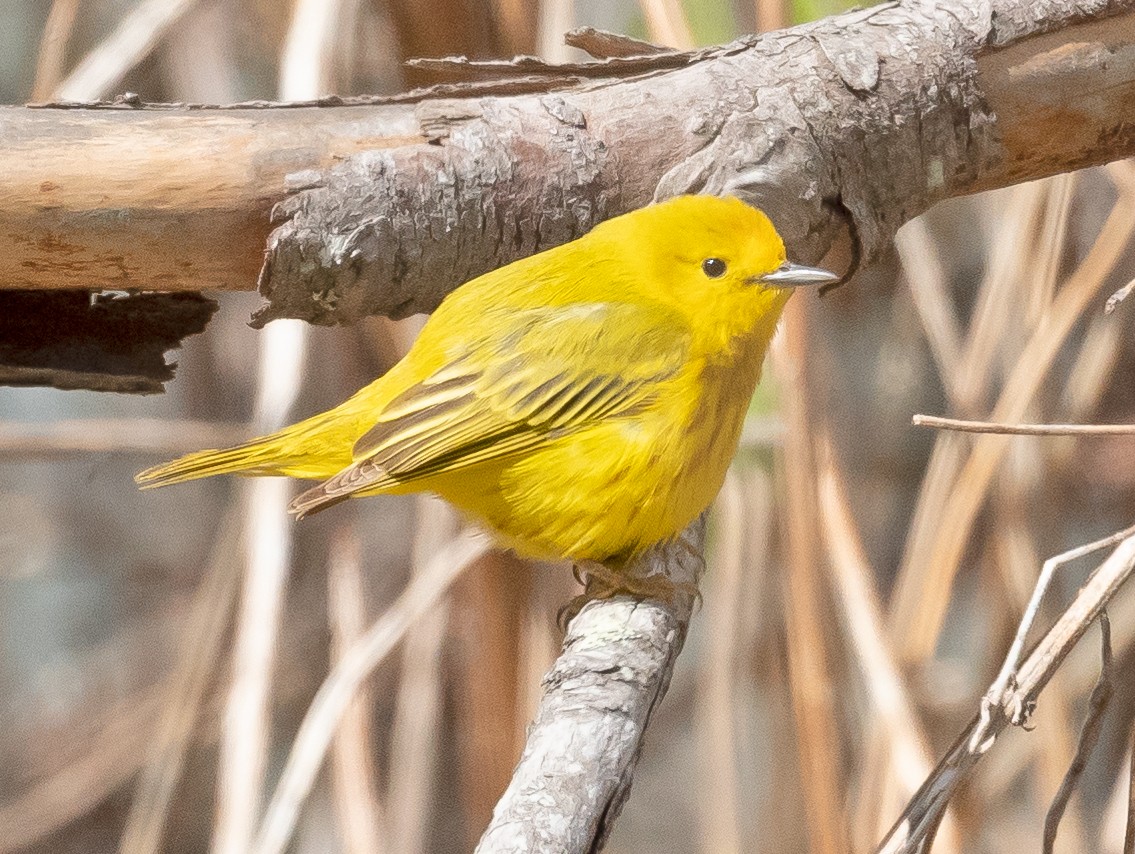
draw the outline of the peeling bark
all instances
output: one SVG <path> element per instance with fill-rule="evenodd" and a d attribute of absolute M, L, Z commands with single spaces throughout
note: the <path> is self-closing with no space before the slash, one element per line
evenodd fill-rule
<path fill-rule="evenodd" d="M 52 386 L 56 388 L 135 393 L 155 393 L 163 391 L 163 383 L 173 378 L 176 363 L 165 362 L 164 351 L 179 346 L 184 337 L 201 332 L 217 307 L 217 303 L 198 294 L 90 295 L 84 292 L 0 292 L 0 385 Z"/>

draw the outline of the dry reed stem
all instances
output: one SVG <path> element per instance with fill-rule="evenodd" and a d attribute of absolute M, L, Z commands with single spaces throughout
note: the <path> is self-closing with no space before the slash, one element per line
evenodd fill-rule
<path fill-rule="evenodd" d="M 1028 280 L 1019 300 L 1024 318 L 1028 329 L 1034 329 L 1055 297 L 1067 238 L 1069 214 L 1074 190 L 1078 179 L 1076 173 L 1066 173 L 1050 178 L 1046 183 L 1049 193 L 1048 202 L 1043 209 L 1037 231 L 1036 244 L 1041 251 L 1037 253 L 1035 271 Z"/>
<path fill-rule="evenodd" d="M 1086 331 L 1061 395 L 1060 403 L 1067 420 L 1084 420 L 1092 415 L 1113 379 L 1116 364 L 1126 338 L 1121 325 L 1104 316 L 1098 315 L 1091 320 Z M 1068 442 L 1069 451 L 1074 446 Z"/>
<path fill-rule="evenodd" d="M 1012 188 L 996 197 L 1004 199 L 1000 223 L 990 238 L 991 251 L 961 353 L 956 375 L 943 383 L 953 408 L 963 413 L 971 412 L 987 392 L 994 357 L 1000 347 L 1008 346 L 1003 333 L 1006 307 L 1016 299 L 1018 277 L 1025 274 L 1019 268 L 1031 258 L 1026 238 L 1046 198 L 1042 181 Z M 967 448 L 957 436 L 941 435 L 935 443 L 917 499 L 891 601 L 889 616 L 890 635 L 894 641 L 901 641 L 918 608 L 927 606 L 927 599 L 931 594 L 948 595 L 950 589 L 928 591 L 924 571 L 930 550 L 935 543 L 943 510 L 952 493 Z M 900 643 L 895 649 L 903 661 L 910 658 Z M 945 607 L 945 603 L 934 602 L 934 607 Z"/>
<path fill-rule="evenodd" d="M 371 734 L 372 696 L 364 683 L 345 711 L 332 745 L 332 794 L 344 849 L 347 854 L 379 854 L 387 849 L 387 833 L 376 780 L 376 761 Z M 339 663 L 347 650 L 357 641 L 364 627 L 363 595 L 360 544 L 352 527 L 345 526 L 335 531 L 329 560 L 328 597 L 332 667 Z"/>
<path fill-rule="evenodd" d="M 785 0 L 755 0 L 756 11 L 756 32 L 766 32 L 781 29 L 789 25 L 790 18 L 789 3 Z"/>
<path fill-rule="evenodd" d="M 969 433 L 1041 436 L 1094 436 L 1135 435 L 1135 425 L 1123 424 L 1012 424 L 964 420 L 920 414 L 912 416 L 912 425 Z"/>
<path fill-rule="evenodd" d="M 522 620 L 532 580 L 531 568 L 513 554 L 497 551 L 479 563 L 477 570 L 466 575 L 454 592 L 452 629 L 457 645 L 453 659 L 454 667 L 451 696 L 459 711 L 455 725 L 458 758 L 456 771 L 468 846 L 472 848 L 491 819 L 493 808 L 506 788 L 524 743 L 523 733 L 528 717 L 517 718 L 520 671 L 518 648 L 523 638 Z M 565 573 L 566 567 L 560 564 L 551 570 Z"/>
<path fill-rule="evenodd" d="M 218 799 L 213 841 L 215 854 L 247 854 L 251 847 L 260 811 L 271 728 L 270 715 L 271 678 L 291 552 L 294 524 L 286 511 L 292 486 L 283 478 L 257 478 L 246 490 L 246 547 L 247 563 L 234 648 L 234 674 L 225 712 L 219 768 Z M 261 334 L 254 427 L 257 433 L 270 433 L 283 425 L 300 391 L 308 336 L 307 325 L 297 320 L 270 324 Z M 326 65 L 320 54 L 331 47 L 321 34 L 333 29 L 337 4 L 327 4 L 313 10 L 310 0 L 294 0 L 285 53 L 279 71 L 279 96 L 286 101 L 316 96 L 324 84 L 321 74 Z M 313 42 L 306 40 L 312 30 L 319 38 Z"/>
<path fill-rule="evenodd" d="M 390 740 L 392 774 L 388 789 L 388 801 L 390 813 L 391 848 L 401 854 L 415 854 L 426 850 L 432 809 L 442 710 L 442 650 L 449 624 L 450 604 L 445 596 L 408 631 L 401 655 L 400 677 Z M 415 499 L 416 516 L 411 562 L 411 580 L 429 571 L 433 561 L 452 541 L 458 530 L 458 520 L 453 510 L 438 498 L 419 494 Z"/>
<path fill-rule="evenodd" d="M 280 854 L 289 843 L 302 806 L 310 792 L 342 716 L 362 683 L 389 655 L 403 639 L 411 626 L 435 608 L 461 573 L 490 548 L 489 540 L 477 532 L 465 531 L 437 552 L 426 569 L 413 578 L 400 596 L 343 655 L 324 681 L 308 709 L 298 731 L 253 846 L 248 850 L 253 854 Z"/>
<path fill-rule="evenodd" d="M 679 49 L 690 49 L 696 45 L 692 30 L 681 0 L 638 0 L 646 23 L 650 41 L 656 44 Z"/>
<path fill-rule="evenodd" d="M 1010 325 L 1021 297 L 1021 290 L 1029 281 L 1030 268 L 1036 263 L 1035 231 L 1049 198 L 1046 180 L 1013 187 L 997 197 L 1001 199 L 999 226 L 990 237 L 987 264 L 962 350 L 962 363 L 958 399 L 950 402 L 962 413 L 972 412 L 989 392 L 996 360 L 1006 345 L 1005 330 L 1018 328 L 1018 324 Z M 1039 247 L 1039 252 L 1052 251 L 1051 247 Z"/>
<path fill-rule="evenodd" d="M 0 421 L 0 457 L 23 460 L 46 459 L 100 453 L 151 453 L 159 455 L 179 454 L 205 447 L 221 447 L 237 443 L 247 438 L 248 428 L 243 425 L 191 420 L 136 418 L 92 418 L 45 422 Z"/>
<path fill-rule="evenodd" d="M 51 97 L 63 76 L 64 62 L 74 26 L 79 0 L 53 0 L 44 28 L 40 43 L 31 97 L 33 101 L 42 101 Z"/>
<path fill-rule="evenodd" d="M 26 849 L 71 822 L 87 814 L 128 781 L 136 773 L 164 696 L 158 688 L 150 687 L 117 703 L 82 756 L 36 784 L 13 801 L 0 805 L 0 854 L 15 854 Z"/>
<path fill-rule="evenodd" d="M 937 533 L 927 544 L 924 568 L 913 581 L 898 590 L 892 625 L 894 634 L 902 639 L 901 655 L 908 660 L 922 660 L 933 653 L 960 560 L 968 544 L 971 528 L 1007 446 L 1007 436 L 991 435 L 977 439 L 942 508 Z M 1016 422 L 1030 405 L 1059 350 L 1127 246 L 1135 229 L 1135 204 L 1122 194 L 1090 251 L 1057 296 L 1019 356 L 991 416 L 995 422 Z"/>
<path fill-rule="evenodd" d="M 233 674 L 223 717 L 213 849 L 218 854 L 245 854 L 249 850 L 260 809 L 270 734 L 270 693 L 275 651 L 290 559 L 294 524 L 286 511 L 292 484 L 285 478 L 257 478 L 244 485 L 242 503 L 246 525 L 243 538 L 245 565 L 233 653 Z M 302 384 L 302 368 L 307 336 L 306 325 L 296 320 L 271 324 L 261 335 L 254 427 L 257 433 L 269 433 L 283 425 Z"/>
<path fill-rule="evenodd" d="M 703 779 L 699 792 L 700 843 L 707 854 L 738 854 L 742 851 L 738 786 L 740 781 L 737 759 L 737 740 L 735 721 L 736 652 L 738 637 L 738 608 L 742 595 L 744 539 L 747 508 L 737 475 L 730 471 L 717 498 L 713 516 L 717 540 L 708 565 L 712 567 L 712 582 L 705 599 L 705 613 L 700 617 L 713 628 L 707 641 L 706 664 L 700 669 L 695 725 L 700 735 L 700 769 Z M 756 572 L 764 571 L 765 567 L 753 567 Z"/>
<path fill-rule="evenodd" d="M 505 55 L 531 54 L 536 48 L 537 26 L 537 15 L 532 14 L 530 0 L 493 0 L 494 16 L 499 29 Z"/>
<path fill-rule="evenodd" d="M 918 317 L 922 326 L 940 377 L 950 400 L 957 400 L 960 396 L 959 383 L 962 352 L 962 334 L 949 291 L 946 274 L 937 247 L 924 218 L 919 217 L 909 221 L 899 230 L 895 238 L 895 245 Z"/>
<path fill-rule="evenodd" d="M 537 25 L 537 53 L 544 61 L 553 63 L 568 62 L 573 58 L 571 48 L 565 43 L 563 35 L 574 28 L 575 24 L 574 0 L 539 0 L 539 7 Z"/>
<path fill-rule="evenodd" d="M 784 583 L 784 612 L 789 679 L 810 849 L 813 854 L 845 854 L 848 838 L 843 807 L 844 780 L 837 760 L 839 754 L 825 643 L 825 620 L 817 594 L 819 590 L 817 512 L 814 487 L 816 474 L 809 437 L 814 427 L 808 411 L 808 391 L 805 372 L 808 345 L 807 302 L 795 300 L 787 306 L 784 341 L 775 364 L 784 388 L 794 389 L 785 402 L 786 433 L 783 454 L 786 499 L 785 518 L 788 567 Z"/>
<path fill-rule="evenodd" d="M 916 854 L 927 850 L 942 815 L 956 789 L 993 745 L 997 737 L 1009 723 L 1012 710 L 1031 708 L 1067 655 L 1095 618 L 1135 570 L 1135 535 L 1121 542 L 1107 559 L 1093 573 L 1069 605 L 1028 656 L 1017 672 L 1015 683 L 1005 695 L 999 712 L 990 716 L 986 723 L 977 715 L 925 781 L 877 850 L 878 854 Z M 974 749 L 975 736 L 981 743 Z"/>
<path fill-rule="evenodd" d="M 239 551 L 240 521 L 231 510 L 223 522 L 203 578 L 194 597 L 190 615 L 181 631 L 180 656 L 175 668 L 168 678 L 161 715 L 147 750 L 147 759 L 135 784 L 131 806 L 119 844 L 120 854 L 156 854 L 160 851 L 166 820 L 210 683 L 218 666 L 223 641 L 232 618 L 239 575 Z"/>
<path fill-rule="evenodd" d="M 59 100 L 86 101 L 105 96 L 120 82 L 125 75 L 147 56 L 178 20 L 196 4 L 198 0 L 139 0 L 132 10 L 124 15 L 115 31 L 85 56 L 55 90 L 54 94 Z"/>
<path fill-rule="evenodd" d="M 874 587 L 874 578 L 852 516 L 841 472 L 836 464 L 829 437 L 822 433 L 816 441 L 817 457 L 820 461 L 818 484 L 819 514 L 835 596 L 845 627 L 845 638 L 867 690 L 872 721 L 881 724 L 882 742 L 874 742 L 884 749 L 888 759 L 877 769 L 894 777 L 893 795 L 901 804 L 907 801 L 933 767 L 933 761 L 913 703 L 906 691 L 897 665 L 887 644 L 881 603 Z M 942 854 L 960 850 L 956 831 L 948 820 L 944 825 L 940 846 Z M 877 822 L 887 821 L 881 814 L 889 802 L 874 804 Z M 873 838 L 887 829 L 883 824 L 877 828 Z M 870 793 L 880 781 L 874 781 L 867 786 Z"/>
<path fill-rule="evenodd" d="M 295 0 L 292 13 L 292 18 L 282 50 L 279 86 L 280 97 L 285 100 L 305 100 L 335 93 L 337 78 L 347 76 L 340 73 L 343 58 L 350 52 L 347 45 L 353 38 L 361 0 Z"/>

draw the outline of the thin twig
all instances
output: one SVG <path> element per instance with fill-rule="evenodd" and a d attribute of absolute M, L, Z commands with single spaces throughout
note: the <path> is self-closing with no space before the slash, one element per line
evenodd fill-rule
<path fill-rule="evenodd" d="M 1046 560 L 1043 565 L 1032 594 L 1019 624 L 1013 641 L 1000 670 L 982 701 L 981 723 L 974 731 L 970 749 L 979 752 L 984 752 L 983 740 L 993 709 L 1009 709 L 1010 721 L 1015 724 L 1024 724 L 1028 714 L 1027 707 L 1015 707 L 1006 705 L 1006 698 L 1013 693 L 1012 687 L 1016 682 L 1018 665 L 1023 655 L 1028 633 L 1034 623 L 1039 612 L 1040 605 L 1055 573 L 1060 567 L 1100 550 L 1120 543 L 1130 537 L 1135 537 L 1135 525 L 1101 539 L 1072 549 Z"/>
<path fill-rule="evenodd" d="M 1090 696 L 1088 711 L 1078 740 L 1076 753 L 1046 816 L 1042 849 L 1045 854 L 1053 854 L 1057 832 L 1066 808 L 1082 777 L 1088 759 L 1097 742 L 1101 731 L 1103 717 L 1113 693 L 1113 659 L 1110 634 L 1110 624 L 1106 609 L 1100 611 L 1099 619 L 1101 632 L 1102 664 L 1097 683 Z"/>
<path fill-rule="evenodd" d="M 453 540 L 436 554 L 426 571 L 415 577 L 391 607 L 343 654 L 316 694 L 301 724 L 251 851 L 255 854 L 281 854 L 291 838 L 301 807 L 309 794 L 340 720 L 363 681 L 385 660 L 413 625 L 433 608 L 461 573 L 491 546 L 482 534 L 467 531 Z"/>
<path fill-rule="evenodd" d="M 912 416 L 912 425 L 961 432 L 987 434 L 1025 435 L 1042 436 L 1064 436 L 1135 435 L 1135 424 L 1010 424 L 956 419 L 920 414 Z"/>
<path fill-rule="evenodd" d="M 1121 542 L 1085 583 L 1071 604 L 1033 650 L 1019 670 L 1015 686 L 1008 693 L 1002 708 L 1029 710 L 1072 648 L 1096 617 L 1135 570 L 1135 536 L 1131 536 Z M 930 774 L 877 849 L 878 854 L 919 854 L 928 850 L 937 827 L 954 792 L 992 745 L 996 736 L 1010 723 L 1009 714 L 994 715 L 986 727 L 986 734 L 979 751 L 972 749 L 973 735 L 983 723 L 977 715 Z"/>

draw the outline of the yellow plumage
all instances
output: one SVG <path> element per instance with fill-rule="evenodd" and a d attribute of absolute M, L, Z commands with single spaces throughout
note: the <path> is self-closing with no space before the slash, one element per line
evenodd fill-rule
<path fill-rule="evenodd" d="M 489 273 L 460 286 L 441 303 L 402 362 L 339 406 L 236 448 L 195 453 L 137 475 L 142 486 L 158 486 L 216 474 L 281 475 L 325 481 L 297 498 L 291 510 L 301 516 L 354 496 L 423 491 L 436 492 L 495 531 L 523 555 L 601 562 L 613 567 L 683 529 L 714 499 L 732 457 L 766 349 L 792 285 L 833 280 L 832 274 L 785 264 L 783 243 L 765 215 L 735 199 L 687 195 L 609 220 L 580 239 Z"/>

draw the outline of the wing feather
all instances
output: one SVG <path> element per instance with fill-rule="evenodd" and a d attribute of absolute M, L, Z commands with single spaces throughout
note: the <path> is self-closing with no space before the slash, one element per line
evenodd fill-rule
<path fill-rule="evenodd" d="M 525 312 L 529 316 L 517 319 L 523 333 L 504 343 L 513 345 L 509 356 L 477 371 L 474 354 L 491 345 L 473 346 L 430 376 L 399 394 L 378 414 L 374 426 L 357 441 L 353 452 L 356 462 L 332 478 L 298 497 L 291 507 L 299 516 L 319 510 L 363 490 L 370 492 L 522 453 L 544 442 L 549 434 L 564 435 L 606 418 L 629 416 L 654 401 L 658 383 L 674 375 L 685 362 L 688 345 L 687 326 L 661 311 L 621 303 L 599 303 L 573 307 L 546 307 Z"/>

